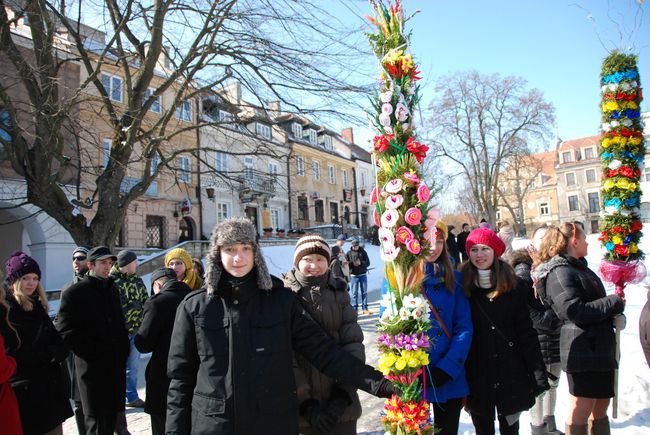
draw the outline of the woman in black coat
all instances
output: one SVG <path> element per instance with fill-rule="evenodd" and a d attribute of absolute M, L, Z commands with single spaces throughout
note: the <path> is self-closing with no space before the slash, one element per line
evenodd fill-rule
<path fill-rule="evenodd" d="M 66 359 L 68 351 L 48 315 L 46 295 L 40 282 L 41 272 L 37 262 L 23 252 L 15 252 L 7 261 L 5 267 L 7 282 L 11 286 L 6 301 L 9 308 L 8 317 L 11 327 L 4 322 L 0 322 L 0 330 L 6 342 L 7 354 L 15 358 L 17 365 L 16 372 L 10 381 L 18 402 L 24 435 L 36 435 L 61 432 L 61 424 L 73 414 L 67 397 L 60 363 Z"/>
<path fill-rule="evenodd" d="M 549 304 L 562 322 L 560 342 L 560 353 L 562 368 L 567 374 L 571 403 L 566 425 L 567 434 L 586 434 L 588 422 L 592 427 L 594 435 L 609 434 L 609 422 L 606 414 L 610 399 L 614 394 L 614 374 L 617 364 L 615 357 L 616 346 L 614 328 L 615 316 L 624 310 L 624 301 L 616 295 L 607 295 L 600 279 L 580 259 L 587 255 L 587 243 L 584 231 L 573 223 L 565 223 L 557 228 L 549 228 L 542 241 L 535 271 L 537 292 L 544 301 Z M 619 321 L 625 320 L 621 315 Z"/>
<path fill-rule="evenodd" d="M 493 435 L 495 431 L 494 423 L 495 407 L 498 415 L 500 434 L 505 435 L 519 434 L 519 414 L 533 405 L 536 396 L 549 388 L 545 369 L 535 331 L 532 326 L 528 313 L 523 285 L 518 281 L 512 268 L 500 258 L 506 246 L 492 230 L 480 228 L 470 232 L 466 242 L 466 250 L 470 260 L 461 266 L 463 288 L 469 297 L 474 330 L 471 348 L 466 364 L 469 387 L 468 406 L 477 435 Z"/>

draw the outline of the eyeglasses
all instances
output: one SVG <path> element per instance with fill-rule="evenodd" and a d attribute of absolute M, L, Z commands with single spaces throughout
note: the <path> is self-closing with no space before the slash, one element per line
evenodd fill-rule
<path fill-rule="evenodd" d="M 87 257 L 85 256 L 73 256 L 73 261 L 82 261 L 86 260 Z"/>

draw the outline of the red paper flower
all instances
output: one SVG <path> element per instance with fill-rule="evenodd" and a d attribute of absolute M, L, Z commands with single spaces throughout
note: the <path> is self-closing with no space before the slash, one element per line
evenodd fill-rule
<path fill-rule="evenodd" d="M 408 151 L 412 153 L 420 164 L 421 164 L 426 156 L 426 154 L 429 149 L 427 146 L 422 144 L 418 142 L 411 136 L 407 141 L 406 145 Z"/>
<path fill-rule="evenodd" d="M 611 229 L 611 231 L 614 233 L 623 233 L 625 231 L 623 227 L 619 226 L 616 226 Z"/>
<path fill-rule="evenodd" d="M 630 226 L 630 231 L 635 232 L 640 231 L 643 227 L 643 225 L 640 220 L 634 220 Z"/>
<path fill-rule="evenodd" d="M 608 169 L 607 176 L 609 177 L 613 177 L 617 175 L 618 174 L 618 170 L 614 169 L 610 169 L 609 171 Z"/>
<path fill-rule="evenodd" d="M 389 137 L 383 136 L 385 135 L 381 135 L 379 136 L 375 136 L 373 141 L 374 149 L 375 151 L 379 153 L 383 153 L 387 151 L 390 147 L 390 140 L 394 139 L 393 138 L 393 135 L 389 135 Z"/>
<path fill-rule="evenodd" d="M 614 248 L 614 252 L 619 255 L 626 256 L 628 256 L 629 252 L 628 247 L 623 245 L 616 245 Z"/>
<path fill-rule="evenodd" d="M 620 170 L 619 168 L 619 173 L 624 176 L 628 178 L 630 178 L 634 176 L 634 171 L 628 166 L 621 166 Z"/>

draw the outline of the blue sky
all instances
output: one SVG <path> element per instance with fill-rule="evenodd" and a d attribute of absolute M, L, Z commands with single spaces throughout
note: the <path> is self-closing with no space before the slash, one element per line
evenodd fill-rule
<path fill-rule="evenodd" d="M 611 48 L 632 49 L 639 57 L 639 67 L 642 85 L 650 87 L 650 2 L 641 6 L 640 13 L 637 0 L 515 1 L 509 0 L 475 1 L 403 0 L 408 14 L 421 10 L 407 25 L 412 31 L 411 51 L 421 65 L 424 88 L 422 103 L 424 107 L 431 101 L 434 84 L 439 77 L 458 71 L 475 69 L 483 73 L 519 76 L 527 80 L 530 88 L 539 88 L 556 109 L 556 136 L 565 140 L 598 134 L 600 121 L 600 92 L 599 77 L 602 61 Z M 341 10 L 349 15 L 350 22 L 360 24 L 362 15 L 369 12 L 368 2 L 363 0 L 350 0 Z M 360 128 L 354 130 L 362 145 L 370 133 Z M 650 111 L 650 88 L 648 88 L 641 110 Z"/>

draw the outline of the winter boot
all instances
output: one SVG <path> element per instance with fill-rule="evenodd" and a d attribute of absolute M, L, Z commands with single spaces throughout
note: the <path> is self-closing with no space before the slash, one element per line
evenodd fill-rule
<path fill-rule="evenodd" d="M 533 425 L 532 422 L 530 426 L 531 428 L 531 435 L 545 435 L 549 434 L 548 429 L 546 423 L 544 423 L 541 425 Z"/>
<path fill-rule="evenodd" d="M 553 414 L 548 416 L 543 416 L 543 420 L 546 425 L 548 430 L 548 434 L 553 435 L 563 435 L 565 434 L 557 429 L 555 418 Z"/>
<path fill-rule="evenodd" d="M 604 418 L 592 420 L 589 420 L 589 435 L 611 435 L 610 428 L 608 417 L 604 417 Z"/>
<path fill-rule="evenodd" d="M 565 427 L 565 431 L 566 435 L 588 435 L 588 430 L 587 425 L 572 425 L 566 424 Z"/>

